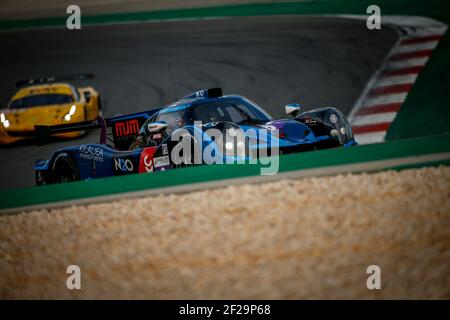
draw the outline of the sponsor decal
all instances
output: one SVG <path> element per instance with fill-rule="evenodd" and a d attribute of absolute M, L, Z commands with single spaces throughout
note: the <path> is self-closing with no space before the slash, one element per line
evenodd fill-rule
<path fill-rule="evenodd" d="M 126 173 L 133 172 L 134 170 L 134 166 L 132 161 L 128 158 L 114 158 L 114 169 L 116 173 Z"/>
<path fill-rule="evenodd" d="M 143 160 L 146 173 L 147 172 L 153 172 L 154 170 L 154 165 L 153 160 L 150 156 L 146 155 Z"/>
<path fill-rule="evenodd" d="M 88 160 L 99 162 L 103 162 L 103 149 L 100 147 L 93 146 L 87 145 L 81 145 L 79 149 L 80 158 L 82 158 Z"/>
<path fill-rule="evenodd" d="M 115 122 L 112 127 L 113 138 L 115 147 L 120 150 L 128 150 L 130 146 L 139 134 L 142 123 L 145 119 L 137 117 L 132 119 Z"/>
<path fill-rule="evenodd" d="M 161 145 L 162 147 L 162 151 L 163 155 L 168 155 L 168 148 L 167 144 L 163 144 Z"/>
<path fill-rule="evenodd" d="M 305 118 L 305 123 L 308 124 L 315 124 L 318 122 L 314 119 L 310 118 Z"/>
<path fill-rule="evenodd" d="M 145 147 L 141 154 L 139 168 L 139 173 L 152 172 L 154 171 L 154 163 L 153 159 L 154 155 L 157 150 L 157 147 L 147 147 L 146 149 Z"/>
<path fill-rule="evenodd" d="M 205 90 L 202 90 L 195 93 L 196 98 L 200 98 L 205 96 Z"/>
<path fill-rule="evenodd" d="M 136 119 L 131 119 L 131 120 L 119 122 L 115 123 L 115 133 L 116 137 L 125 137 L 131 135 L 138 134 L 140 129 L 139 121 Z"/>
<path fill-rule="evenodd" d="M 154 165 L 155 169 L 160 168 L 164 168 L 170 166 L 170 161 L 169 156 L 161 156 L 163 157 L 158 157 L 154 158 Z"/>

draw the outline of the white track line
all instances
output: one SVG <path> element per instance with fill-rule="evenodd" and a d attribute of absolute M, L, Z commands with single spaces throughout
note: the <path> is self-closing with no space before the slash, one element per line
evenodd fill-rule
<path fill-rule="evenodd" d="M 421 58 L 417 58 L 407 59 L 396 61 L 390 61 L 388 64 L 388 69 L 393 70 L 408 67 L 420 66 L 424 66 L 428 60 L 428 57 L 423 57 Z"/>
<path fill-rule="evenodd" d="M 402 53 L 408 53 L 417 51 L 430 50 L 434 50 L 437 45 L 439 41 L 435 40 L 425 42 L 412 44 L 400 44 L 396 50 L 395 49 L 395 54 Z"/>
<path fill-rule="evenodd" d="M 377 105 L 387 104 L 398 103 L 402 103 L 406 99 L 407 93 L 394 93 L 392 94 L 387 94 L 378 96 L 371 98 L 365 100 L 364 107 L 369 107 Z"/>
<path fill-rule="evenodd" d="M 416 74 L 409 74 L 405 75 L 400 75 L 396 76 L 382 77 L 377 80 L 374 85 L 375 88 L 383 87 L 387 86 L 405 84 L 413 84 L 415 81 L 418 75 Z"/>
<path fill-rule="evenodd" d="M 380 123 L 391 122 L 395 119 L 397 112 L 390 112 L 386 113 L 381 113 L 368 115 L 356 116 L 352 124 L 354 126 L 360 126 L 364 125 Z"/>

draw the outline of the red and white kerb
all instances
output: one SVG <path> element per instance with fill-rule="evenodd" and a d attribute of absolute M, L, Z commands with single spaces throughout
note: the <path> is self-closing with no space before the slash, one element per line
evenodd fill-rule
<path fill-rule="evenodd" d="M 366 95 L 363 99 L 360 108 L 354 115 L 351 121 L 352 127 L 356 140 L 359 144 L 368 144 L 372 143 L 383 142 L 387 131 L 395 118 L 419 74 L 424 67 L 433 51 L 436 47 L 446 30 L 442 28 L 430 29 L 416 33 L 402 36 L 396 46 L 391 52 L 383 69 L 378 73 Z"/>

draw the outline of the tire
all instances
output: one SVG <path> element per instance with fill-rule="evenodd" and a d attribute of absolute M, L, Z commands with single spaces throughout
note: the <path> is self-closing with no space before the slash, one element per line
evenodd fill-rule
<path fill-rule="evenodd" d="M 53 183 L 62 183 L 71 182 L 75 181 L 80 180 L 80 177 L 78 169 L 75 163 L 70 156 L 66 153 L 60 153 L 55 159 L 52 168 Z"/>

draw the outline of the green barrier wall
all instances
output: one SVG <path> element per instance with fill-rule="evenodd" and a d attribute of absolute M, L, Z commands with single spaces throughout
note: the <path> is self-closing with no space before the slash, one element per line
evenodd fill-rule
<path fill-rule="evenodd" d="M 260 165 L 244 164 L 232 164 L 228 165 L 207 165 L 146 174 L 139 174 L 63 184 L 19 189 L 5 190 L 0 193 L 0 209 L 6 209 L 85 198 L 167 187 L 234 178 L 242 178 L 259 175 L 261 169 Z M 343 149 L 334 149 L 279 156 L 279 173 L 291 171 L 350 164 L 439 153 L 450 152 L 450 135 L 429 137 L 388 142 L 383 144 L 367 145 Z M 434 165 L 449 162 L 446 160 L 434 163 Z"/>

